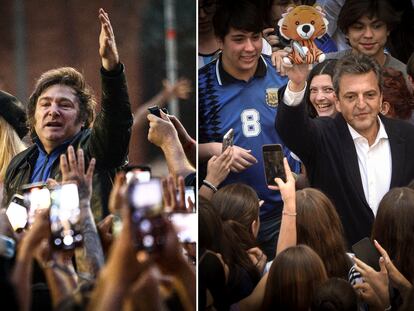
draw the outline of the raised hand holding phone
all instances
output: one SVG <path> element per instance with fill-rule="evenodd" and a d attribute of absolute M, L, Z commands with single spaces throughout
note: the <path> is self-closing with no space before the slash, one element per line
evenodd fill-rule
<path fill-rule="evenodd" d="M 295 200 L 295 178 L 290 168 L 287 160 L 284 156 L 283 161 L 284 169 L 286 177 L 286 181 L 285 181 L 279 177 L 274 178 L 274 180 L 277 185 L 277 186 L 272 185 L 268 185 L 268 188 L 274 190 L 279 190 L 281 194 L 282 198 L 285 203 L 290 201 Z M 296 210 L 292 212 L 296 213 Z M 287 207 L 285 206 L 284 210 Z"/>

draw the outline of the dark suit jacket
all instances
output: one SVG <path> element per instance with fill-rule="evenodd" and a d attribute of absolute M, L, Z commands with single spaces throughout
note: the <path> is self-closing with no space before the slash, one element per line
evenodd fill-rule
<path fill-rule="evenodd" d="M 307 113 L 304 101 L 298 106 L 292 107 L 283 104 L 283 89 L 279 96 L 279 104 L 275 125 L 277 131 L 284 142 L 302 161 L 306 167 L 309 181 L 312 187 L 319 189 L 323 192 L 333 201 L 343 224 L 346 237 L 349 246 L 363 238 L 371 235 L 371 229 L 374 219 L 374 215 L 365 198 L 358 163 L 356 149 L 346 122 L 340 113 L 333 119 L 325 117 L 310 119 Z M 392 160 L 392 172 L 390 188 L 405 186 L 414 178 L 414 126 L 405 121 L 391 119 L 380 116 L 389 138 Z"/>

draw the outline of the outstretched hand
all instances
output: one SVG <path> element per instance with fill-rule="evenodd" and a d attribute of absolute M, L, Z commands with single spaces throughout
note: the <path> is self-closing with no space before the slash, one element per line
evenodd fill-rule
<path fill-rule="evenodd" d="M 68 155 L 62 154 L 60 158 L 60 169 L 62 173 L 62 182 L 65 183 L 70 182 L 74 182 L 78 185 L 79 197 L 80 200 L 90 200 L 92 193 L 92 183 L 93 175 L 95 167 L 95 160 L 93 157 L 85 174 L 85 169 L 84 154 L 82 149 L 78 149 L 76 158 L 75 152 L 73 146 L 69 146 L 67 151 Z"/>
<path fill-rule="evenodd" d="M 108 14 L 101 8 L 99 11 L 99 18 L 101 25 L 101 29 L 99 39 L 99 53 L 101 57 L 102 65 L 105 70 L 110 71 L 115 69 L 119 62 L 119 56 L 116 45 L 114 33 L 112 28 Z"/>

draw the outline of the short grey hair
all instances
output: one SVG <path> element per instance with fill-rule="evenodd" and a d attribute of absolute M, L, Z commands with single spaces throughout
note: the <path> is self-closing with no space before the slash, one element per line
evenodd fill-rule
<path fill-rule="evenodd" d="M 372 71 L 376 75 L 380 91 L 382 94 L 383 86 L 382 69 L 376 60 L 370 57 L 360 53 L 351 53 L 345 56 L 338 61 L 335 67 L 333 79 L 333 85 L 337 96 L 339 99 L 339 82 L 343 75 L 348 74 L 356 74 L 354 75 L 364 74 L 368 73 Z"/>

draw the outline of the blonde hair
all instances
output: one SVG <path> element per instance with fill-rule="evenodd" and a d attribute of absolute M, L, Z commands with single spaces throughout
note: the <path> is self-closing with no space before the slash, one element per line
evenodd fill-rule
<path fill-rule="evenodd" d="M 22 151 L 26 149 L 26 147 L 16 132 L 13 128 L 5 119 L 0 116 L 0 181 L 3 181 L 5 177 L 7 168 L 12 158 L 17 154 Z"/>

